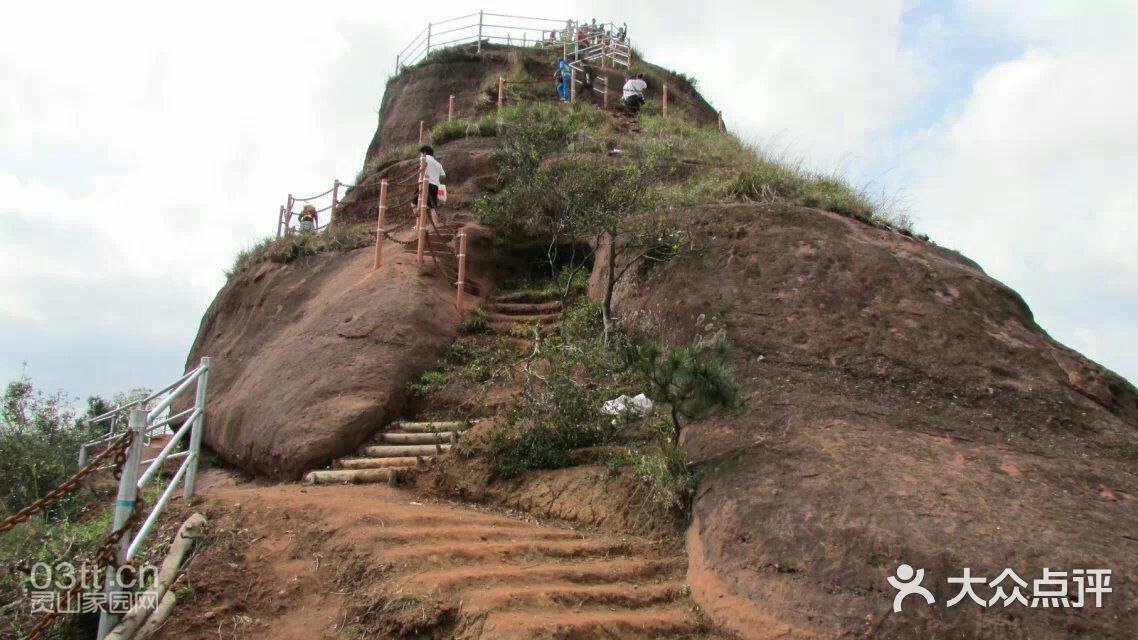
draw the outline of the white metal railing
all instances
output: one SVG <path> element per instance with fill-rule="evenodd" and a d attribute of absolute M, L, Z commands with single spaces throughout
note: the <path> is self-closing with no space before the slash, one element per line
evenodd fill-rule
<path fill-rule="evenodd" d="M 614 66 L 628 67 L 631 62 L 631 46 L 624 26 L 618 29 L 614 23 L 591 24 L 567 20 L 479 12 L 438 22 L 428 23 L 396 57 L 395 66 L 396 73 L 428 57 L 432 51 L 462 44 L 473 43 L 479 53 L 484 43 L 512 46 L 559 47 L 576 61 L 595 59 L 611 60 Z"/>
<path fill-rule="evenodd" d="M 133 434 L 121 472 L 111 531 L 116 531 L 127 525 L 135 509 L 138 495 L 161 471 L 168 460 L 182 460 L 173 477 L 135 533 L 128 532 L 122 537 L 117 555 L 119 567 L 129 562 L 137 555 L 149 533 L 177 488 L 182 485 L 184 499 L 191 499 L 194 493 L 204 425 L 210 358 L 203 356 L 199 366 L 147 399 L 118 408 L 93 420 L 129 409 L 128 428 Z M 144 462 L 141 457 L 145 436 L 181 421 L 158 456 Z M 175 400 L 192 388 L 196 391 L 193 407 L 171 415 L 165 415 Z M 110 614 L 104 610 L 100 615 L 98 639 L 102 640 L 116 625 L 119 616 Z M 107 568 L 105 590 L 108 596 L 121 590 L 117 582 L 118 572 Z M 81 445 L 80 462 L 85 463 L 89 448 L 107 442 L 117 435 L 113 433 Z M 163 394 L 167 394 L 154 408 L 146 410 L 147 403 Z M 173 452 L 188 436 L 188 442 L 183 452 Z"/>

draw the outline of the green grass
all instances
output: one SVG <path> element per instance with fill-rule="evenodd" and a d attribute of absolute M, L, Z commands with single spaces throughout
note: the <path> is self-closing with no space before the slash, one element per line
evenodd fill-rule
<path fill-rule="evenodd" d="M 226 272 L 227 277 L 231 277 L 263 262 L 288 263 L 305 256 L 327 253 L 345 252 L 372 245 L 375 240 L 374 232 L 365 225 L 333 225 L 324 231 L 313 233 L 296 233 L 278 238 L 266 238 L 252 247 L 242 250 L 238 255 L 232 268 Z"/>
<path fill-rule="evenodd" d="M 714 126 L 700 126 L 682 118 L 645 115 L 641 117 L 642 134 L 627 141 L 627 152 L 631 157 L 651 165 L 659 180 L 659 190 L 664 202 L 677 206 L 726 201 L 758 201 L 781 202 L 828 211 L 870 223 L 884 225 L 911 233 L 911 222 L 905 212 L 869 196 L 866 190 L 854 187 L 841 177 L 810 171 L 798 163 L 771 157 Z"/>

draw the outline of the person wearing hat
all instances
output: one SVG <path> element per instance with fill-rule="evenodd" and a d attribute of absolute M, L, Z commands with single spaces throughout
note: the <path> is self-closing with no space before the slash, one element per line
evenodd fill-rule
<path fill-rule="evenodd" d="M 314 231 L 316 227 L 318 215 L 314 206 L 310 204 L 306 204 L 302 209 L 298 216 L 298 230 L 303 233 L 308 233 Z"/>

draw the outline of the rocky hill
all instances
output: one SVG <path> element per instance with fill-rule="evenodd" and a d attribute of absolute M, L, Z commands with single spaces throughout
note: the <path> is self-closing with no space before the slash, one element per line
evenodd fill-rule
<path fill-rule="evenodd" d="M 684 234 L 689 248 L 669 259 L 629 270 L 614 291 L 614 310 L 631 334 L 675 349 L 715 337 L 731 343 L 730 363 L 744 399 L 742 409 L 715 413 L 684 428 L 682 444 L 699 478 L 685 535 L 691 596 L 720 629 L 746 637 L 1043 638 L 1138 637 L 1138 392 L 1130 383 L 1052 339 L 1036 324 L 1025 300 L 964 256 L 881 223 L 860 211 L 771 182 L 762 188 L 672 202 L 650 215 Z M 207 313 L 189 359 L 215 358 L 205 441 L 223 460 L 275 478 L 295 478 L 357 448 L 384 423 L 415 408 L 407 386 L 436 365 L 464 318 L 454 307 L 452 282 L 442 273 L 417 267 L 395 238 L 383 244 L 391 264 L 373 272 L 368 243 L 280 263 L 262 262 L 233 275 Z M 412 167 L 420 119 L 432 127 L 458 210 L 501 187 L 493 155 L 500 141 L 480 129 L 479 118 L 491 118 L 498 75 L 517 80 L 511 101 L 531 96 L 526 79 L 545 78 L 549 59 L 505 49 L 478 58 L 462 53 L 431 59 L 391 79 L 357 187 L 349 193 L 336 220 L 344 227 L 373 221 L 372 199 L 378 180 Z M 625 527 L 628 519 L 601 514 L 626 508 L 627 477 L 598 464 L 564 482 L 534 473 L 506 483 L 457 461 L 443 464 L 434 488 L 539 513 Z M 1113 590 L 1100 608 L 944 605 L 957 591 L 947 580 L 967 568 L 990 581 L 1009 567 L 1030 584 L 1044 570 L 1111 569 Z M 511 278 L 528 248 L 504 246 L 492 228 L 480 228 L 472 271 L 488 295 Z M 645 71 L 668 80 L 685 102 L 681 116 L 709 137 L 717 116 L 686 79 L 646 64 Z M 886 581 L 903 562 L 924 570 L 935 605 L 908 598 L 903 613 L 892 613 L 894 591 Z M 601 243 L 592 267 L 589 297 L 602 298 L 607 260 Z M 461 128 L 444 129 L 447 96 L 457 94 Z M 692 160 L 667 177 L 679 184 L 700 182 Z M 624 149 L 650 135 L 611 125 Z M 602 505 L 582 516 L 581 503 Z M 574 152 L 590 154 L 586 140 Z"/>

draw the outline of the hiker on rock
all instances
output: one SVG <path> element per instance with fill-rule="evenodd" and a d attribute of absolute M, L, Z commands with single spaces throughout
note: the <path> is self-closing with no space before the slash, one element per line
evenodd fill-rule
<path fill-rule="evenodd" d="M 561 102 L 568 102 L 570 96 L 571 68 L 567 61 L 563 58 L 558 58 L 557 67 L 554 77 L 557 81 L 556 89 L 560 98 Z"/>
<path fill-rule="evenodd" d="M 424 145 L 419 149 L 425 160 L 425 174 L 428 184 L 427 206 L 433 221 L 438 224 L 436 213 L 439 199 L 439 190 L 441 182 L 446 176 L 445 170 L 435 157 L 433 148 L 429 145 Z M 418 208 L 418 189 L 412 201 L 413 206 Z"/>
<path fill-rule="evenodd" d="M 635 115 L 644 104 L 644 92 L 647 88 L 647 84 L 639 74 L 633 74 L 627 78 L 622 90 L 623 90 L 622 100 L 629 111 Z"/>
<path fill-rule="evenodd" d="M 314 231 L 317 225 L 318 214 L 314 206 L 310 204 L 306 204 L 302 209 L 298 216 L 298 230 L 303 233 L 309 233 Z"/>

